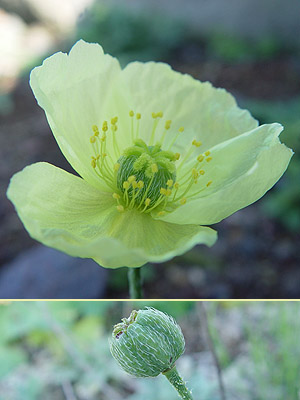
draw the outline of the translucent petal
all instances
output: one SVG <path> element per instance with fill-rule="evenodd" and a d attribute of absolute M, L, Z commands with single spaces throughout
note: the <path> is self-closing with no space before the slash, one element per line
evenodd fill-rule
<path fill-rule="evenodd" d="M 258 124 L 248 111 L 239 108 L 233 96 L 223 89 L 216 89 L 209 82 L 204 83 L 194 79 L 190 76 L 173 71 L 167 64 L 151 62 L 147 63 L 133 62 L 122 71 L 121 76 L 128 97 L 133 109 L 142 113 L 143 124 L 148 127 L 141 134 L 146 140 L 150 137 L 152 127 L 151 112 L 163 111 L 165 120 L 172 120 L 171 128 L 166 137 L 166 143 L 170 142 L 177 131 L 182 126 L 186 129 L 172 150 L 184 153 L 187 145 L 195 138 L 202 141 L 204 149 L 210 148 L 218 143 L 255 128 Z M 163 132 L 163 121 L 162 126 L 157 132 Z"/>
<path fill-rule="evenodd" d="M 210 228 L 193 225 L 179 225 L 155 220 L 148 214 L 141 214 L 134 211 L 119 213 L 111 193 L 104 193 L 94 188 L 81 179 L 47 163 L 38 163 L 27 167 L 12 178 L 8 191 L 8 197 L 13 202 L 24 225 L 32 237 L 48 246 L 53 247 L 74 256 L 92 258 L 102 266 L 112 268 L 124 266 L 135 267 L 143 265 L 148 261 L 161 262 L 183 253 L 199 243 L 211 245 L 216 241 L 216 232 Z"/>
<path fill-rule="evenodd" d="M 203 225 L 216 223 L 232 214 L 238 210 L 251 204 L 263 196 L 280 178 L 286 169 L 292 156 L 293 152 L 283 144 L 282 145 L 277 137 L 282 128 L 279 124 L 274 124 L 270 125 L 265 125 L 252 132 L 259 132 L 261 140 L 257 142 L 257 152 L 253 147 L 251 135 L 246 134 L 240 137 L 236 138 L 236 141 L 243 141 L 243 147 L 241 142 L 240 154 L 231 151 L 235 141 L 229 142 L 220 151 L 219 159 L 222 160 L 222 153 L 224 153 L 224 164 L 219 164 L 219 177 L 216 170 L 207 171 L 207 176 L 211 172 L 213 177 L 213 182 L 211 186 L 199 194 L 195 199 L 188 201 L 185 205 L 178 208 L 173 212 L 161 218 L 166 221 L 180 224 L 197 223 Z"/>
<path fill-rule="evenodd" d="M 101 187 L 101 183 L 92 169 L 90 164 L 93 153 L 93 149 L 89 140 L 93 133 L 92 127 L 95 123 L 100 129 L 105 118 L 112 117 L 111 105 L 114 101 L 114 84 L 121 69 L 117 59 L 103 53 L 102 47 L 97 44 L 88 44 L 81 40 L 75 44 L 68 55 L 60 52 L 46 59 L 41 66 L 36 68 L 31 72 L 30 85 L 39 104 L 45 111 L 49 124 L 62 152 L 73 167 L 82 177 L 96 187 Z M 102 189 L 107 188 L 102 183 Z"/>

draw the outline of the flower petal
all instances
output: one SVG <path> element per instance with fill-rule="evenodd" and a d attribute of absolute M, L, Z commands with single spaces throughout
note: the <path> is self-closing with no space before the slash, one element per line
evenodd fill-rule
<path fill-rule="evenodd" d="M 255 128 L 258 124 L 248 111 L 239 108 L 233 96 L 223 89 L 216 89 L 209 82 L 204 83 L 194 79 L 190 76 L 173 71 L 168 64 L 150 62 L 146 63 L 132 62 L 122 71 L 121 76 L 128 97 L 133 109 L 142 113 L 143 125 L 149 127 L 143 132 L 144 140 L 148 140 L 152 131 L 151 112 L 164 111 L 164 118 L 172 120 L 172 126 L 166 137 L 167 141 L 171 142 L 173 136 L 182 125 L 186 129 L 174 149 L 178 151 L 184 151 L 187 145 L 195 138 L 202 140 L 205 150 L 223 141 Z"/>
<path fill-rule="evenodd" d="M 282 129 L 281 125 L 277 124 L 271 124 L 269 125 L 264 125 L 249 133 L 241 136 L 221 147 L 219 156 L 219 162 L 224 154 L 224 163 L 217 166 L 219 170 L 219 177 L 216 170 L 208 172 L 214 174 L 215 184 L 217 190 L 213 189 L 213 184 L 193 200 L 188 201 L 185 205 L 178 208 L 173 212 L 159 219 L 170 222 L 175 222 L 179 224 L 198 223 L 203 225 L 216 223 L 232 214 L 238 210 L 251 204 L 263 196 L 279 179 L 286 169 L 292 156 L 293 152 L 278 140 L 278 135 Z M 260 135 L 255 150 L 252 135 L 257 138 L 257 132 Z M 240 153 L 237 152 L 240 147 Z M 223 167 L 225 171 L 221 171 Z"/>
<path fill-rule="evenodd" d="M 142 214 L 135 211 L 130 211 L 119 213 L 111 194 L 101 192 L 91 186 L 81 179 L 47 163 L 38 163 L 27 167 L 12 178 L 8 191 L 8 197 L 14 204 L 21 219 L 31 236 L 48 246 L 61 250 L 73 256 L 91 258 L 104 267 L 114 268 L 123 266 L 136 267 L 143 265 L 148 261 L 161 262 L 183 253 L 199 243 L 211 245 L 216 241 L 216 232 L 209 228 L 193 225 L 178 225 L 155 220 L 148 214 Z"/>
<path fill-rule="evenodd" d="M 89 139 L 93 134 L 92 127 L 95 123 L 101 129 L 103 119 L 111 115 L 109 111 L 114 96 L 113 91 L 114 83 L 121 70 L 117 59 L 103 53 L 102 47 L 97 44 L 89 44 L 81 40 L 75 44 L 68 55 L 60 52 L 46 59 L 41 66 L 33 69 L 30 78 L 30 85 L 39 104 L 45 111 L 49 124 L 62 152 L 73 167 L 83 178 L 96 187 L 101 187 L 101 183 L 91 167 L 91 157 L 93 153 L 93 149 Z M 104 182 L 101 188 L 106 188 Z"/>

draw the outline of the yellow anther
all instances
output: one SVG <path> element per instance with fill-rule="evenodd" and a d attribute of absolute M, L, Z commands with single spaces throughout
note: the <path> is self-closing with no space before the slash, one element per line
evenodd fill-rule
<path fill-rule="evenodd" d="M 193 179 L 197 179 L 199 175 L 197 170 L 194 168 L 192 170 L 192 175 Z"/>
<path fill-rule="evenodd" d="M 205 155 L 206 156 L 210 155 L 210 151 L 207 151 L 204 153 Z"/>
<path fill-rule="evenodd" d="M 112 125 L 112 127 L 111 127 L 114 132 L 116 132 L 118 128 L 118 126 L 116 125 Z"/>
<path fill-rule="evenodd" d="M 93 168 L 96 168 L 96 159 L 92 159 L 91 164 Z"/>
<path fill-rule="evenodd" d="M 175 155 L 175 160 L 179 160 L 180 158 L 180 153 L 175 153 L 174 157 Z"/>
<path fill-rule="evenodd" d="M 171 120 L 167 120 L 165 123 L 165 128 L 166 130 L 170 129 L 171 123 L 172 121 Z"/>
<path fill-rule="evenodd" d="M 123 184 L 123 188 L 127 190 L 129 189 L 130 185 L 131 184 L 127 181 L 124 181 Z"/>
<path fill-rule="evenodd" d="M 144 187 L 144 182 L 140 180 L 137 184 L 137 186 L 140 190 L 141 189 Z"/>
<path fill-rule="evenodd" d="M 138 120 L 141 119 L 141 113 L 137 113 L 136 116 L 137 121 Z"/>
<path fill-rule="evenodd" d="M 179 129 L 179 133 L 180 131 L 181 133 L 184 131 L 184 127 L 180 127 Z"/>
<path fill-rule="evenodd" d="M 93 131 L 95 136 L 98 136 L 99 135 L 99 131 L 97 125 L 93 125 L 92 128 Z"/>
<path fill-rule="evenodd" d="M 121 205 L 119 205 L 116 207 L 119 212 L 124 212 L 124 207 Z"/>
<path fill-rule="evenodd" d="M 100 159 L 100 155 L 99 153 L 96 157 L 96 160 L 99 160 Z"/>
<path fill-rule="evenodd" d="M 156 215 L 158 216 L 162 216 L 166 214 L 166 212 L 165 211 L 161 211 Z"/>
<path fill-rule="evenodd" d="M 200 175 L 204 175 L 205 173 L 205 171 L 204 170 L 200 170 L 199 173 Z"/>
<path fill-rule="evenodd" d="M 105 158 L 107 155 L 107 153 L 102 153 L 102 158 Z"/>
<path fill-rule="evenodd" d="M 131 176 L 129 176 L 128 181 L 130 184 L 134 181 L 135 181 L 136 177 L 133 175 Z"/>
<path fill-rule="evenodd" d="M 158 169 L 157 164 L 153 164 L 152 163 L 151 168 L 152 173 L 157 173 L 158 171 Z"/>
<path fill-rule="evenodd" d="M 208 162 L 210 162 L 212 159 L 212 157 L 207 157 L 206 160 Z"/>
<path fill-rule="evenodd" d="M 212 183 L 212 181 L 209 181 L 206 185 L 208 188 Z"/>
<path fill-rule="evenodd" d="M 132 109 L 129 113 L 129 116 L 132 117 L 134 116 L 134 112 Z"/>
<path fill-rule="evenodd" d="M 156 117 L 162 118 L 163 116 L 163 112 L 161 111 L 157 113 L 156 112 Z"/>
<path fill-rule="evenodd" d="M 174 185 L 174 188 L 177 190 L 179 188 L 179 184 L 177 181 Z"/>
<path fill-rule="evenodd" d="M 167 193 L 164 195 L 169 196 L 172 194 L 172 190 L 171 189 L 167 189 L 166 192 Z"/>
<path fill-rule="evenodd" d="M 161 188 L 160 190 L 160 194 L 165 195 L 166 195 L 167 191 L 165 188 Z"/>
<path fill-rule="evenodd" d="M 114 166 L 114 171 L 116 171 L 117 173 L 118 169 L 119 171 L 120 165 L 119 163 L 115 163 Z"/>
<path fill-rule="evenodd" d="M 90 138 L 90 142 L 93 143 L 95 143 L 96 139 L 95 136 L 91 136 Z"/>
<path fill-rule="evenodd" d="M 112 197 L 117 200 L 120 199 L 120 195 L 116 193 L 113 193 Z"/>
<path fill-rule="evenodd" d="M 104 121 L 102 127 L 102 131 L 105 132 L 108 130 L 107 121 Z"/>
<path fill-rule="evenodd" d="M 103 143 L 106 139 L 106 136 L 107 135 L 103 134 L 100 139 Z"/>
<path fill-rule="evenodd" d="M 155 112 L 152 112 L 152 118 L 154 118 L 155 119 L 157 115 Z"/>
<path fill-rule="evenodd" d="M 199 155 L 197 158 L 198 162 L 202 162 L 204 160 L 204 156 L 203 155 Z"/>
<path fill-rule="evenodd" d="M 192 142 L 192 146 L 193 144 L 195 147 L 199 147 L 203 144 L 202 143 L 201 141 L 198 141 L 194 139 Z"/>
<path fill-rule="evenodd" d="M 114 125 L 117 123 L 118 119 L 117 115 L 116 117 L 112 118 L 111 120 L 111 124 Z"/>
<path fill-rule="evenodd" d="M 186 204 L 186 200 L 187 202 L 186 198 L 182 198 L 180 201 L 181 206 L 182 205 Z"/>
<path fill-rule="evenodd" d="M 150 205 L 151 199 L 150 198 L 146 198 L 145 203 L 146 206 L 148 207 Z"/>
<path fill-rule="evenodd" d="M 134 182 L 133 180 L 131 184 L 134 190 L 135 189 L 139 186 L 138 185 L 136 181 L 135 179 Z"/>
<path fill-rule="evenodd" d="M 173 180 L 171 179 L 170 178 L 167 182 L 167 186 L 170 187 L 174 186 L 173 185 Z"/>

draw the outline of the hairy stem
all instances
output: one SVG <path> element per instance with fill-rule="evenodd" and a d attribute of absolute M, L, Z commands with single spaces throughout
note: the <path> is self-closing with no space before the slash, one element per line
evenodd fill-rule
<path fill-rule="evenodd" d="M 143 297 L 141 279 L 141 268 L 128 268 L 128 274 L 129 288 L 130 298 L 133 299 L 139 299 Z"/>
<path fill-rule="evenodd" d="M 186 386 L 185 382 L 183 380 L 180 376 L 177 370 L 175 364 L 172 368 L 162 373 L 164 374 L 169 381 L 177 391 L 180 397 L 185 400 L 193 400 L 191 393 Z"/>

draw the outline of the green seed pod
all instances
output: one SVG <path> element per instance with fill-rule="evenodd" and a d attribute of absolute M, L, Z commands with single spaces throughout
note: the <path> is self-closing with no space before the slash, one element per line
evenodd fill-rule
<path fill-rule="evenodd" d="M 133 310 L 129 318 L 123 318 L 121 323 L 115 325 L 110 342 L 110 349 L 113 356 L 122 368 L 129 374 L 139 377 L 155 377 L 173 367 L 175 362 L 184 352 L 185 344 L 184 338 L 181 329 L 174 319 L 166 314 L 153 308 L 145 308 L 147 309 L 137 311 Z"/>

